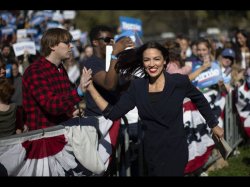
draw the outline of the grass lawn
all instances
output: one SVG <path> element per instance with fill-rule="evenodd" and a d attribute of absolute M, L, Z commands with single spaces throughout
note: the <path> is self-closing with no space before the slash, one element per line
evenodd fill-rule
<path fill-rule="evenodd" d="M 250 176 L 250 145 L 244 145 L 240 147 L 239 148 L 240 154 L 236 155 L 233 155 L 229 157 L 228 162 L 229 166 L 223 168 L 219 170 L 209 172 L 208 176 Z"/>

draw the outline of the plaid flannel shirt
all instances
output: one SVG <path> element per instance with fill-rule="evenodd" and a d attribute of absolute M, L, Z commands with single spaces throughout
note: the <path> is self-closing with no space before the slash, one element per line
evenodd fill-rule
<path fill-rule="evenodd" d="M 23 90 L 23 106 L 25 113 L 25 124 L 32 130 L 44 128 L 51 126 L 57 125 L 62 122 L 72 117 L 72 113 L 75 105 L 83 99 L 77 94 L 77 90 L 73 89 L 70 82 L 66 70 L 61 63 L 58 67 L 44 58 L 43 56 L 39 61 L 35 62 L 28 67 L 25 72 L 23 76 L 22 82 Z"/>

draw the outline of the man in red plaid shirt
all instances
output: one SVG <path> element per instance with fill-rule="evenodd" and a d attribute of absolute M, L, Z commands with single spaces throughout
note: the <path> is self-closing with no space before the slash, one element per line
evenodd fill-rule
<path fill-rule="evenodd" d="M 72 87 L 66 71 L 62 63 L 64 60 L 69 58 L 72 53 L 72 43 L 71 45 L 72 35 L 67 30 L 59 28 L 52 28 L 45 32 L 41 40 L 41 45 L 43 56 L 41 59 L 31 64 L 26 70 L 23 76 L 22 82 L 23 86 L 23 105 L 25 113 L 25 123 L 29 128 L 30 130 L 34 130 L 56 125 L 73 117 L 73 115 L 77 115 L 77 110 L 73 107 L 82 100 L 83 92 L 80 86 L 77 89 Z M 81 80 L 80 85 L 83 84 L 84 80 Z"/>

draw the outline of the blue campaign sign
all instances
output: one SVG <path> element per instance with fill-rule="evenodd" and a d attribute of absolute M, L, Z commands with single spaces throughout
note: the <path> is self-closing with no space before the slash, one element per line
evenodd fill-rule
<path fill-rule="evenodd" d="M 47 29 L 52 28 L 58 28 L 60 26 L 59 23 L 60 22 L 55 21 L 51 21 L 47 23 Z"/>
<path fill-rule="evenodd" d="M 12 35 L 14 32 L 14 28 L 10 26 L 6 26 L 6 27 L 1 28 L 1 34 L 4 35 Z"/>
<path fill-rule="evenodd" d="M 143 33 L 142 28 L 142 21 L 139 19 L 134 18 L 130 17 L 126 17 L 120 16 L 119 19 L 120 20 L 121 32 L 124 32 L 128 30 L 135 31 L 137 31 L 139 36 L 142 37 Z"/>
<path fill-rule="evenodd" d="M 35 16 L 37 17 L 33 17 L 31 21 L 29 23 L 33 26 L 34 26 L 41 24 L 44 20 L 45 22 L 45 17 L 43 16 Z"/>
<path fill-rule="evenodd" d="M 43 14 L 46 18 L 52 19 L 53 15 L 53 11 L 51 10 L 45 10 L 44 9 Z"/>
<path fill-rule="evenodd" d="M 13 17 L 11 13 L 9 12 L 4 12 L 0 14 L 0 16 L 3 20 L 7 22 L 7 24 L 10 22 Z"/>
<path fill-rule="evenodd" d="M 38 34 L 38 30 L 34 28 L 31 28 L 27 29 L 27 34 L 31 34 L 36 35 Z"/>
<path fill-rule="evenodd" d="M 222 75 L 221 69 L 217 61 L 212 62 L 212 63 L 210 68 L 204 71 L 194 80 L 193 79 L 193 84 L 199 88 L 204 88 L 209 87 L 213 85 L 218 83 L 218 81 L 223 80 Z M 196 65 L 193 70 L 194 71 L 200 67 L 202 65 Z"/>

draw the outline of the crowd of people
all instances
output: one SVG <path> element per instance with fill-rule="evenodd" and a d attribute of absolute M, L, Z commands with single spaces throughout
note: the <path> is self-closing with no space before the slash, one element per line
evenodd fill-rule
<path fill-rule="evenodd" d="M 8 11 L 9 19 L 1 15 L 0 26 L 1 31 L 0 82 L 0 138 L 35 130 L 42 129 L 57 125 L 77 116 L 94 117 L 98 119 L 100 127 L 104 124 L 108 130 L 115 124 L 120 124 L 120 120 L 130 111 L 136 107 L 138 115 L 143 127 L 143 143 L 146 174 L 150 176 L 183 176 L 188 159 L 188 146 L 183 123 L 183 102 L 186 97 L 190 98 L 204 118 L 208 126 L 218 138 L 224 137 L 224 129 L 218 125 L 218 121 L 202 92 L 206 87 L 200 87 L 199 77 L 213 66 L 218 66 L 221 72 L 221 77 L 214 85 L 228 93 L 246 83 L 249 89 L 250 42 L 249 35 L 245 30 L 238 30 L 235 34 L 235 41 L 228 39 L 218 47 L 211 38 L 200 38 L 194 41 L 183 35 L 168 40 L 147 42 L 137 47 L 131 37 L 122 37 L 115 42 L 114 37 L 117 33 L 108 26 L 102 25 L 95 26 L 88 32 L 89 42 L 84 43 L 79 40 L 74 40 L 70 30 L 74 25 L 68 20 L 63 20 L 54 28 L 48 27 L 51 17 L 47 17 L 38 24 L 34 21 L 32 16 L 12 15 Z M 29 54 L 26 50 L 22 56 L 16 56 L 12 47 L 17 41 L 16 29 L 36 29 L 39 33 L 28 36 L 28 40 L 37 42 L 36 55 Z M 98 148 L 99 154 L 104 154 L 105 143 L 110 137 L 103 134 Z M 106 46 L 112 46 L 109 69 L 106 70 Z M 4 34 L 3 29 L 11 25 L 17 27 L 10 33 Z M 78 106 L 80 102 L 85 102 L 84 110 Z M 117 139 L 120 131 L 116 131 Z"/>

